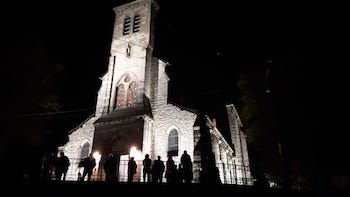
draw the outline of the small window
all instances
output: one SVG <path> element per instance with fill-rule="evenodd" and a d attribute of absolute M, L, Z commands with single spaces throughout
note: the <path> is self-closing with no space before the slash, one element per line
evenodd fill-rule
<path fill-rule="evenodd" d="M 178 156 L 178 134 L 177 130 L 173 129 L 169 134 L 168 139 L 168 156 Z"/>
<path fill-rule="evenodd" d="M 126 49 L 126 56 L 129 57 L 130 57 L 131 51 L 131 45 L 128 44 L 128 47 Z"/>
<path fill-rule="evenodd" d="M 130 34 L 131 21 L 130 17 L 128 17 L 124 19 L 124 24 L 123 35 L 127 35 Z"/>
<path fill-rule="evenodd" d="M 141 17 L 140 15 L 136 15 L 134 16 L 133 27 L 133 33 L 138 32 L 140 31 Z"/>

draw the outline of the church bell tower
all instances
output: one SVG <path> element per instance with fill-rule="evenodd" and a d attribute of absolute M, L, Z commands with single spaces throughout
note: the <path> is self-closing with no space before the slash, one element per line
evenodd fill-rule
<path fill-rule="evenodd" d="M 154 27 L 155 17 L 159 8 L 155 1 L 151 0 L 138 0 L 112 8 L 115 13 L 115 18 L 108 69 L 106 73 L 102 78 L 102 83 L 98 95 L 95 115 L 100 117 L 94 123 L 95 130 L 93 144 L 93 150 L 100 152 L 105 156 L 111 152 L 119 154 L 129 154 L 130 147 L 135 147 L 141 151 L 145 125 L 145 116 L 150 116 L 151 112 L 151 101 L 154 96 L 152 94 L 154 85 L 151 79 L 154 74 L 152 70 L 154 63 L 154 58 L 152 57 L 154 38 Z"/>
<path fill-rule="evenodd" d="M 103 78 L 102 85 L 98 95 L 98 99 L 96 107 L 96 115 L 105 115 L 117 110 L 125 110 L 143 106 L 151 96 L 151 90 L 150 85 L 152 55 L 154 40 L 154 20 L 157 13 L 158 7 L 157 3 L 152 0 L 138 0 L 118 6 L 113 9 L 115 13 L 115 18 L 108 70 Z"/>

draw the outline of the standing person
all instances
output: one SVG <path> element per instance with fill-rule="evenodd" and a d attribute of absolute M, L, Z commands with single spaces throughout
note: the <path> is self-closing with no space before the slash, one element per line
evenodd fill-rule
<path fill-rule="evenodd" d="M 146 154 L 144 159 L 143 162 L 143 181 L 146 182 L 146 176 L 147 178 L 147 182 L 150 182 L 151 166 L 152 161 L 149 157 L 149 154 Z"/>
<path fill-rule="evenodd" d="M 134 157 L 132 157 L 129 159 L 128 166 L 128 178 L 127 182 L 130 183 L 133 181 L 134 174 L 136 174 L 137 165 L 135 161 L 134 162 Z"/>
<path fill-rule="evenodd" d="M 65 152 L 60 152 L 60 157 L 57 159 L 56 164 L 56 180 L 61 180 L 63 174 L 63 181 L 65 181 L 67 172 L 70 165 L 70 163 L 69 158 L 63 153 Z"/>
<path fill-rule="evenodd" d="M 104 165 L 105 174 L 106 174 L 105 180 L 108 181 L 114 181 L 116 180 L 116 176 L 117 162 L 116 157 L 113 153 L 109 153 Z"/>
<path fill-rule="evenodd" d="M 178 169 L 177 172 L 178 170 L 177 179 L 178 183 L 183 183 L 183 170 L 181 162 L 179 165 L 178 163 Z"/>
<path fill-rule="evenodd" d="M 159 182 L 161 183 L 163 178 L 163 174 L 165 169 L 165 165 L 164 164 L 162 160 L 161 162 L 161 156 L 159 156 L 158 155 L 157 160 L 154 161 L 152 169 L 152 182 Z"/>
<path fill-rule="evenodd" d="M 177 171 L 175 163 L 173 159 L 172 160 L 172 156 L 168 156 L 168 159 L 166 163 L 166 168 L 165 177 L 167 181 L 167 183 L 175 183 L 176 181 L 175 179 Z"/>
<path fill-rule="evenodd" d="M 96 161 L 92 154 L 93 153 L 90 153 L 89 157 L 84 159 L 83 164 L 84 168 L 83 175 L 81 180 L 84 181 L 85 176 L 88 175 L 88 177 L 87 181 L 90 181 L 91 179 L 92 174 L 93 170 L 96 165 Z"/>
<path fill-rule="evenodd" d="M 51 180 L 52 178 L 53 172 L 55 168 L 57 160 L 57 157 L 55 153 L 48 153 L 45 157 L 44 161 L 43 162 L 42 174 L 41 175 L 42 180 Z"/>
<path fill-rule="evenodd" d="M 181 160 L 182 170 L 182 175 L 185 183 L 191 183 L 191 182 L 193 178 L 193 170 L 192 163 L 190 155 L 189 156 L 186 150 L 185 150 L 181 157 L 180 162 Z"/>

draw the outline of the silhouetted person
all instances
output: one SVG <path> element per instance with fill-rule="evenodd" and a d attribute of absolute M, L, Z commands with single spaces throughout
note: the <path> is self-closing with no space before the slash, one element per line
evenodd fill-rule
<path fill-rule="evenodd" d="M 164 164 L 162 160 L 161 162 L 161 156 L 159 156 L 158 155 L 157 160 L 156 159 L 153 163 L 152 172 L 152 182 L 160 182 L 160 183 L 162 182 L 163 174 L 165 169 L 165 165 Z"/>
<path fill-rule="evenodd" d="M 177 171 L 176 166 L 173 159 L 172 160 L 172 156 L 168 156 L 168 159 L 166 163 L 166 168 L 165 177 L 167 181 L 167 183 L 174 183 L 177 181 L 175 180 Z"/>
<path fill-rule="evenodd" d="M 84 181 L 85 176 L 87 175 L 88 177 L 87 181 L 90 181 L 91 179 L 92 174 L 93 170 L 96 165 L 96 161 L 91 152 L 89 156 L 89 157 L 84 159 L 83 164 L 84 168 L 83 175 L 81 180 Z"/>
<path fill-rule="evenodd" d="M 188 155 L 186 150 L 185 150 L 181 157 L 180 162 L 181 160 L 182 170 L 182 176 L 184 180 L 185 183 L 191 183 L 191 182 L 193 178 L 193 167 L 190 155 Z"/>
<path fill-rule="evenodd" d="M 221 181 L 219 168 L 217 167 L 215 167 L 215 175 L 216 179 L 215 177 L 215 183 L 219 184 L 223 183 Z"/>
<path fill-rule="evenodd" d="M 182 164 L 178 164 L 177 176 L 177 180 L 179 183 L 183 183 L 183 171 Z"/>
<path fill-rule="evenodd" d="M 205 184 L 216 185 L 221 183 L 220 177 L 219 168 L 216 167 L 215 162 L 215 157 L 214 153 L 210 152 L 209 153 L 205 155 L 202 161 L 202 168 L 200 172 L 200 183 Z"/>
<path fill-rule="evenodd" d="M 152 162 L 150 158 L 149 159 L 149 154 L 146 154 L 144 159 L 143 162 L 143 181 L 146 182 L 146 176 L 147 178 L 147 182 L 150 182 L 151 172 L 151 166 Z"/>
<path fill-rule="evenodd" d="M 60 152 L 60 158 L 59 156 L 56 162 L 56 180 L 61 180 L 63 174 L 63 181 L 65 181 L 67 172 L 70 165 L 70 162 L 67 156 L 64 155 L 64 152 Z"/>
<path fill-rule="evenodd" d="M 118 161 L 116 155 L 115 155 L 112 153 L 110 153 L 106 159 L 104 166 L 105 173 L 106 175 L 105 180 L 108 181 L 116 181 L 117 179 L 117 175 L 116 177 L 118 166 Z"/>
<path fill-rule="evenodd" d="M 137 165 L 135 161 L 134 162 L 134 157 L 132 157 L 129 159 L 128 166 L 128 178 L 127 182 L 130 183 L 133 181 L 134 174 L 136 174 Z"/>
<path fill-rule="evenodd" d="M 46 155 L 43 162 L 43 165 L 41 177 L 44 180 L 50 180 L 52 177 L 53 171 L 54 171 L 57 159 L 55 153 L 50 153 Z"/>

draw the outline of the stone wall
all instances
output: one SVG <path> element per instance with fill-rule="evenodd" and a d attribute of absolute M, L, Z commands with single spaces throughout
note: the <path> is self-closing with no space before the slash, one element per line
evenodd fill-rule
<path fill-rule="evenodd" d="M 95 128 L 94 127 L 93 122 L 98 118 L 94 116 L 88 119 L 80 125 L 79 125 L 77 129 L 72 131 L 72 132 L 69 136 L 69 141 L 63 147 L 59 147 L 59 149 L 63 151 L 65 154 L 70 160 L 71 164 L 67 173 L 67 175 L 66 179 L 69 180 L 77 180 L 79 170 L 82 174 L 82 169 L 78 168 L 78 162 L 82 159 L 80 156 L 81 151 L 84 143 L 87 142 L 90 144 L 90 151 L 88 152 L 91 152 L 92 148 L 94 133 Z"/>
<path fill-rule="evenodd" d="M 251 177 L 249 161 L 248 150 L 246 140 L 246 135 L 241 131 L 241 127 L 243 126 L 239 116 L 233 104 L 229 104 L 231 105 L 226 105 L 227 112 L 229 123 L 231 138 L 233 146 L 234 144 L 235 155 L 236 161 L 235 159 L 235 164 L 237 167 L 238 184 L 245 184 L 252 185 L 252 177 Z"/>
<path fill-rule="evenodd" d="M 81 149 L 84 142 L 89 142 L 91 151 L 95 129 L 93 123 L 96 120 L 102 115 L 106 115 L 112 111 L 115 104 L 118 84 L 125 74 L 129 74 L 133 80 L 137 81 L 137 104 L 144 104 L 144 95 L 150 100 L 152 112 L 152 116 L 144 115 L 145 120 L 143 138 L 143 155 L 149 153 L 152 160 L 156 159 L 159 154 L 163 161 L 167 161 L 168 141 L 169 132 L 173 129 L 178 130 L 178 156 L 172 157 L 177 164 L 185 149 L 191 157 L 194 162 L 194 148 L 195 144 L 194 133 L 194 125 L 197 115 L 190 111 L 168 103 L 168 77 L 165 71 L 166 63 L 152 56 L 153 47 L 151 42 L 153 38 L 152 28 L 154 16 L 152 12 L 157 7 L 152 0 L 139 0 L 114 8 L 116 15 L 113 36 L 111 46 L 111 56 L 106 74 L 102 78 L 102 82 L 101 87 L 98 93 L 96 107 L 96 116 L 90 118 L 70 134 L 68 143 L 62 149 L 71 160 L 79 161 Z M 141 15 L 141 26 L 139 32 L 123 35 L 124 18 L 128 16 L 133 19 L 135 15 Z M 77 166 L 78 162 L 72 162 L 67 177 L 68 180 L 76 180 L 80 169 Z"/>
<path fill-rule="evenodd" d="M 160 108 L 154 110 L 154 122 L 153 126 L 154 132 L 154 155 L 152 155 L 155 159 L 159 154 L 163 159 L 167 159 L 168 136 L 170 131 L 174 128 L 178 131 L 178 141 L 179 149 L 178 156 L 173 158 L 175 162 L 179 162 L 179 158 L 186 149 L 192 160 L 194 157 L 193 153 L 194 147 L 194 133 L 193 126 L 196 118 L 196 114 L 183 110 L 178 107 L 171 104 L 167 104 Z"/>

